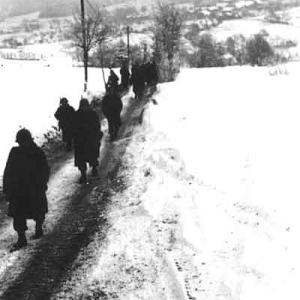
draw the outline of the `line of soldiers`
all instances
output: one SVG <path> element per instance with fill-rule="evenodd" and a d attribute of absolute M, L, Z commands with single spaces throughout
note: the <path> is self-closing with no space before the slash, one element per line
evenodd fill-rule
<path fill-rule="evenodd" d="M 11 251 L 15 251 L 27 245 L 27 241 L 25 233 L 27 229 L 26 219 L 34 219 L 36 224 L 34 238 L 37 239 L 43 236 L 43 225 L 48 208 L 46 193 L 48 186 L 50 171 L 46 156 L 42 149 L 36 145 L 29 130 L 23 128 L 16 133 L 16 142 L 20 145 L 17 147 L 13 147 L 10 152 L 7 160 L 3 178 L 3 191 L 9 204 L 8 209 L 8 216 L 13 217 L 13 228 L 18 234 L 18 241 L 12 246 Z M 67 151 L 72 151 L 72 143 L 74 140 L 74 158 L 75 166 L 81 171 L 80 183 L 85 183 L 87 180 L 86 172 L 88 164 L 92 169 L 92 176 L 97 176 L 98 172 L 97 168 L 99 155 L 100 145 L 103 134 L 101 130 L 101 124 L 97 112 L 92 108 L 87 99 L 81 99 L 77 112 L 68 102 L 66 98 L 60 99 L 60 105 L 54 115 L 59 122 L 59 126 L 62 132 Z M 133 65 L 131 76 L 125 63 L 120 70 L 121 78 L 121 87 L 127 89 L 131 83 L 137 99 L 142 97 L 145 86 L 156 86 L 158 80 L 157 71 L 155 63 L 149 63 L 141 65 Z M 104 114 L 108 120 L 109 126 L 109 132 L 112 140 L 116 138 L 121 124 L 120 114 L 122 109 L 122 103 L 120 95 L 117 90 L 119 78 L 112 70 L 108 81 L 107 92 L 102 101 L 102 109 Z"/>
<path fill-rule="evenodd" d="M 156 88 L 156 86 L 158 82 L 158 72 L 156 64 L 153 60 L 152 62 L 145 63 L 141 65 L 135 64 L 133 64 L 132 68 L 132 72 L 130 81 L 133 86 L 133 90 L 136 99 L 141 99 L 143 96 L 146 85 L 148 87 L 152 87 Z"/>
<path fill-rule="evenodd" d="M 87 99 L 80 99 L 79 109 L 76 112 L 65 97 L 60 100 L 60 106 L 54 114 L 55 118 L 58 120 L 60 129 L 62 130 L 63 140 L 66 144 L 66 151 L 72 151 L 72 141 L 74 141 L 74 151 L 75 165 L 81 172 L 79 183 L 85 183 L 87 180 L 86 172 L 88 163 L 92 168 L 92 176 L 97 176 L 98 174 L 97 168 L 98 164 L 99 152 L 100 144 L 103 134 L 101 130 L 101 124 L 97 112 L 92 108 Z"/>
<path fill-rule="evenodd" d="M 3 192 L 8 203 L 8 216 L 13 217 L 13 228 L 18 234 L 18 239 L 16 243 L 12 245 L 11 252 L 20 249 L 27 245 L 27 241 L 25 233 L 27 229 L 26 219 L 31 219 L 35 220 L 36 226 L 33 238 L 37 239 L 43 236 L 43 225 L 48 208 L 46 193 L 50 173 L 50 169 L 44 151 L 36 145 L 29 130 L 23 128 L 16 133 L 16 142 L 20 145 L 11 149 L 5 167 L 3 179 Z M 55 117 L 59 120 L 59 126 L 62 130 L 64 140 L 68 151 L 72 150 L 72 140 L 74 140 L 74 159 L 75 165 L 80 170 L 81 174 L 79 182 L 83 183 L 87 181 L 86 171 L 88 164 L 92 169 L 92 176 L 97 176 L 98 172 L 97 168 L 98 164 L 99 152 L 101 140 L 103 135 L 99 118 L 97 112 L 93 110 L 87 99 L 81 99 L 78 110 L 76 112 L 73 107 L 69 105 L 66 98 L 60 99 L 60 106 L 55 113 Z"/>
<path fill-rule="evenodd" d="M 127 64 L 124 62 L 120 69 L 121 79 L 121 83 L 119 86 L 119 78 L 111 68 L 106 88 L 110 88 L 115 89 L 120 88 L 127 89 L 131 85 L 133 86 L 133 90 L 136 99 L 142 99 L 144 91 L 146 86 L 148 87 L 152 87 L 156 88 L 158 81 L 158 72 L 156 63 L 153 61 L 142 64 L 133 64 L 131 70 L 131 75 L 130 73 Z"/>

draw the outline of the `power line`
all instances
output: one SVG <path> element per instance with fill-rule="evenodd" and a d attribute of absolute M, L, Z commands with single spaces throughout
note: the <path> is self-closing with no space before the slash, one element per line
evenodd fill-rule
<path fill-rule="evenodd" d="M 93 6 L 89 0 L 85 0 L 89 7 L 93 9 L 91 10 L 97 11 L 97 9 Z"/>

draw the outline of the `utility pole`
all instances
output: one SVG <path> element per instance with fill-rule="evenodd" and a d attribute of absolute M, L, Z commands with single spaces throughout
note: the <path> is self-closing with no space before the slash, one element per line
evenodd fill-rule
<path fill-rule="evenodd" d="M 84 91 L 88 90 L 87 89 L 88 75 L 88 54 L 87 47 L 86 34 L 86 30 L 85 13 L 84 0 L 80 0 L 81 2 L 81 24 L 82 28 L 83 48 L 83 52 L 84 70 Z"/>
<path fill-rule="evenodd" d="M 127 52 L 128 66 L 128 70 L 130 66 L 130 48 L 129 39 L 130 29 L 128 25 L 127 27 Z"/>

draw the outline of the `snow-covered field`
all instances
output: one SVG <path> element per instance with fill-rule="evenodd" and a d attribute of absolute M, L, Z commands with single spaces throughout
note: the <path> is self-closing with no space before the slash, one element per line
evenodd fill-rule
<path fill-rule="evenodd" d="M 228 38 L 240 34 L 248 38 L 253 35 L 262 32 L 266 32 L 268 35 L 268 41 L 274 46 L 278 46 L 278 42 L 279 43 L 285 40 L 288 41 L 292 41 L 296 46 L 286 49 L 286 51 L 294 56 L 299 56 L 300 50 L 300 26 L 299 28 L 300 8 L 294 8 L 285 12 L 289 17 L 289 24 L 270 23 L 264 20 L 264 16 L 261 16 L 253 18 L 244 19 L 228 20 L 223 22 L 217 26 L 207 31 L 211 34 L 219 41 L 224 41 Z"/>
<path fill-rule="evenodd" d="M 282 24 L 274 24 L 266 22 L 257 18 L 251 18 L 247 19 L 229 20 L 223 22 L 215 28 L 211 29 L 210 33 L 214 35 L 217 39 L 224 40 L 227 38 L 236 34 L 242 34 L 247 37 L 251 35 L 259 33 L 261 30 L 265 30 L 272 36 L 279 36 L 286 39 L 289 39 L 299 41 L 299 34 L 300 30 L 299 26 Z"/>
<path fill-rule="evenodd" d="M 45 67 L 45 62 L 30 62 L 12 61 L 2 60 L 3 65 L 0 69 L 0 83 L 1 81 L 0 96 L 1 100 L 0 107 L 1 148 L 0 151 L 0 174 L 2 174 L 4 166 L 9 150 L 14 144 L 15 135 L 20 126 L 25 127 L 32 131 L 33 135 L 40 138 L 52 126 L 57 126 L 57 122 L 54 116 L 54 114 L 59 105 L 60 97 L 67 97 L 72 106 L 77 110 L 83 89 L 84 74 L 82 68 L 73 68 L 69 63 L 61 64 L 61 61 L 55 62 L 49 67 Z M 89 68 L 89 90 L 93 93 L 103 92 L 104 88 L 101 69 Z M 107 69 L 105 75 L 109 75 Z"/>

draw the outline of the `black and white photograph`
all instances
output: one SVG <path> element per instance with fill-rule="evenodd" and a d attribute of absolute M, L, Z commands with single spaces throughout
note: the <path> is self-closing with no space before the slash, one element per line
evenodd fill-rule
<path fill-rule="evenodd" d="M 0 300 L 293 300 L 300 299 L 300 224 L 299 220 L 300 182 L 300 0 L 0 0 Z"/>

